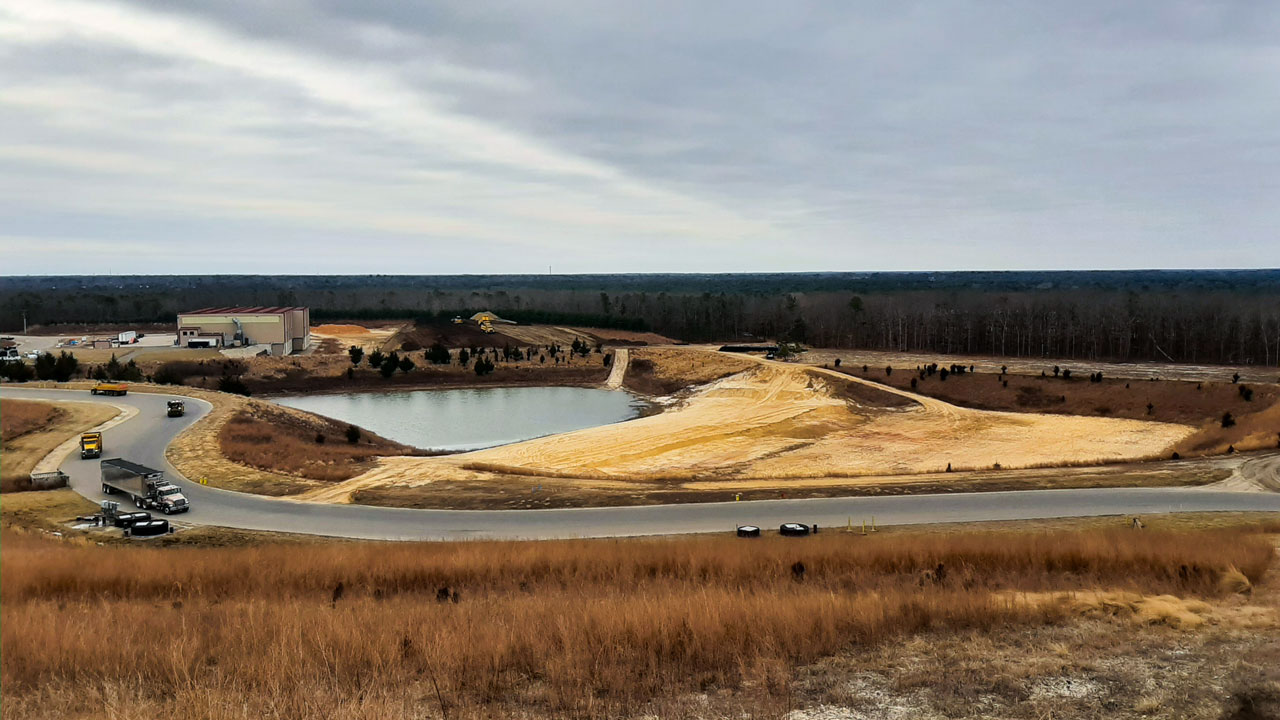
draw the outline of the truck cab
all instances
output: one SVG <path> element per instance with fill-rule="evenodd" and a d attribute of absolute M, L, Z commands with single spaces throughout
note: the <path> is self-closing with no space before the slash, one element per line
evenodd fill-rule
<path fill-rule="evenodd" d="M 89 459 L 101 457 L 103 447 L 102 432 L 86 432 L 81 435 L 80 440 L 80 455 L 81 459 Z"/>
<path fill-rule="evenodd" d="M 166 481 L 153 487 L 150 507 L 159 510 L 167 515 L 179 512 L 187 512 L 190 508 L 189 502 L 179 487 Z"/>
<path fill-rule="evenodd" d="M 182 417 L 185 413 L 185 406 L 183 401 L 179 400 L 169 400 L 167 403 L 167 417 Z"/>

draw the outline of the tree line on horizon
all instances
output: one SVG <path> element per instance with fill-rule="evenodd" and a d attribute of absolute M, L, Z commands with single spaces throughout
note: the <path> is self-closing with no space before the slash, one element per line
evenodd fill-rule
<path fill-rule="evenodd" d="M 20 329 L 23 310 L 32 324 L 83 323 L 172 322 L 178 311 L 217 305 L 308 305 L 314 321 L 412 319 L 423 323 L 442 322 L 483 309 L 518 322 L 650 331 L 688 342 L 791 341 L 813 346 L 877 350 L 1098 360 L 1280 365 L 1280 284 L 1266 274 L 1245 273 L 1236 290 L 1215 271 L 1199 286 L 1182 273 L 1163 285 L 1144 273 L 1140 288 L 1126 289 L 1120 286 L 1042 287 L 1031 283 L 1046 274 L 1028 273 L 1023 285 L 1011 291 L 1008 279 L 990 285 L 953 283 L 940 289 L 876 287 L 868 291 L 849 280 L 850 290 L 778 291 L 778 276 L 769 276 L 768 286 L 747 275 L 735 291 L 729 275 L 716 280 L 720 292 L 558 289 L 544 281 L 537 287 L 451 289 L 371 278 L 361 282 L 346 277 L 341 288 L 300 283 L 285 291 L 260 277 L 252 284 L 205 282 L 180 291 L 151 277 L 146 284 L 87 287 L 79 292 L 44 292 L 0 283 L 0 324 L 10 332 Z M 672 287 L 682 287 L 685 278 L 673 276 Z"/>

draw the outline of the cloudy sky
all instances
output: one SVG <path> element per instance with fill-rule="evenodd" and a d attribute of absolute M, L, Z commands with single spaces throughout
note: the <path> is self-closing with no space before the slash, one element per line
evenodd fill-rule
<path fill-rule="evenodd" d="M 1262 2 L 777 2 L 568 2 L 341 0 L 0 0 L 0 273 L 515 272 L 773 271 L 1280 266 L 1280 4 Z"/>

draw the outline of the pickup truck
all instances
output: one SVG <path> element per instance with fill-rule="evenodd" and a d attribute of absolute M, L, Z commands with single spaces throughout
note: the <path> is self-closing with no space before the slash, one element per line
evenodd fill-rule
<path fill-rule="evenodd" d="M 128 384 L 119 382 L 104 382 L 97 383 L 91 390 L 91 393 L 95 395 L 104 395 L 123 396 L 127 394 L 128 388 Z"/>
<path fill-rule="evenodd" d="M 103 450 L 103 438 L 101 432 L 86 432 L 81 435 L 80 440 L 80 455 L 81 459 L 100 458 Z"/>
<path fill-rule="evenodd" d="M 190 505 L 179 487 L 165 479 L 163 471 L 155 470 L 117 457 L 100 461 L 103 494 L 111 495 L 119 493 L 129 495 L 138 509 L 153 509 L 169 514 L 190 511 Z"/>

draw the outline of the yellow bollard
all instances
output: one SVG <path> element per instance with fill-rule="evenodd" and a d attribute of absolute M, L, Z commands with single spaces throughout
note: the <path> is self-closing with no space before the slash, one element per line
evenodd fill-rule
<path fill-rule="evenodd" d="M 876 532 L 877 530 L 875 522 L 875 518 L 876 517 L 872 516 L 872 526 L 871 530 L 872 532 Z"/>

